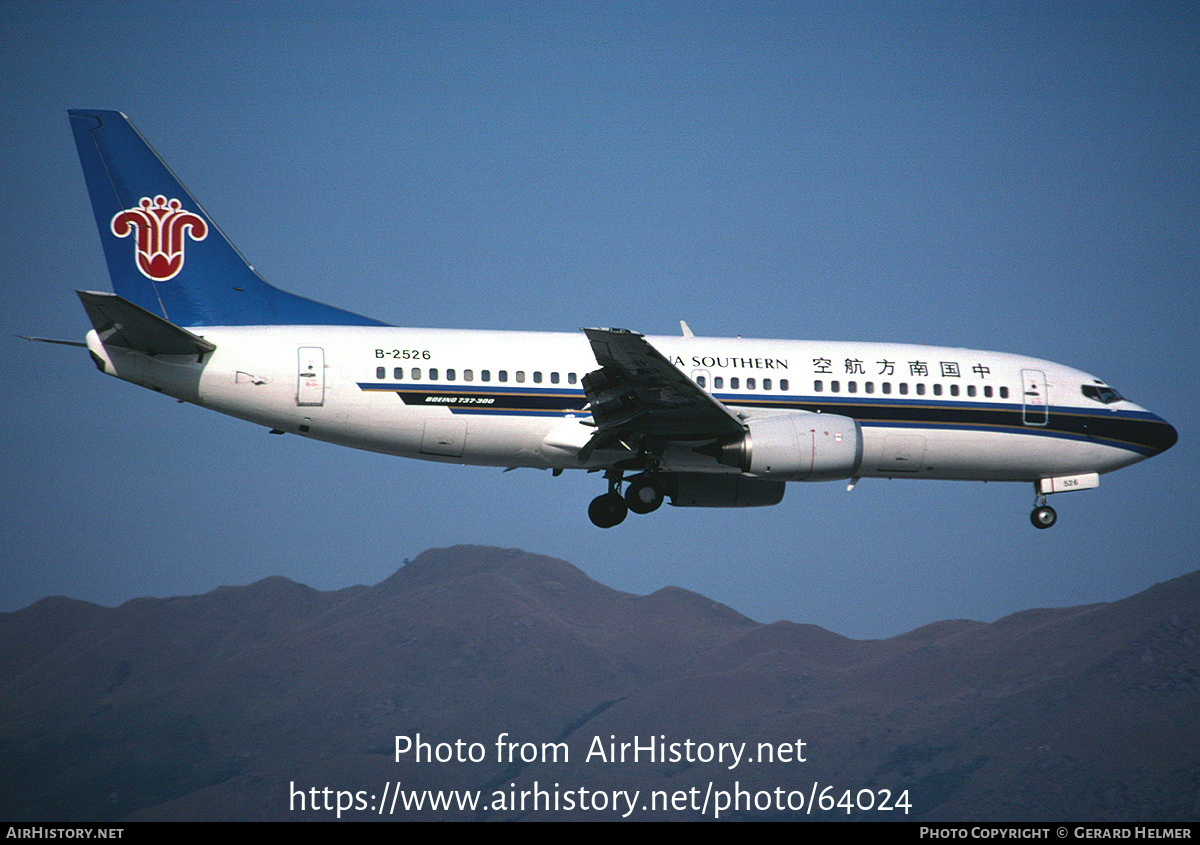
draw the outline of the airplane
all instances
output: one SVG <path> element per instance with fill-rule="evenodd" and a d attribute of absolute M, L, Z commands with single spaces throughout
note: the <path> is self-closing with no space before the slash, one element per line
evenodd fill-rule
<path fill-rule="evenodd" d="M 124 115 L 115 111 L 71 110 L 70 119 L 114 292 L 77 291 L 93 327 L 83 343 L 102 372 L 191 403 L 286 433 L 380 453 L 456 464 L 601 472 L 608 486 L 587 509 L 594 525 L 607 529 L 669 501 L 681 507 L 753 507 L 779 504 L 789 481 L 849 480 L 848 490 L 865 477 L 1026 482 L 1034 484 L 1033 526 L 1045 530 L 1058 520 L 1047 495 L 1098 487 L 1100 475 L 1166 451 L 1178 440 L 1175 428 L 1089 373 L 1041 359 L 994 352 L 896 343 L 768 340 L 697 337 L 682 320 L 680 337 L 652 337 L 619 328 L 586 328 L 579 332 L 464 331 L 397 327 L 286 292 L 263 280 Z"/>

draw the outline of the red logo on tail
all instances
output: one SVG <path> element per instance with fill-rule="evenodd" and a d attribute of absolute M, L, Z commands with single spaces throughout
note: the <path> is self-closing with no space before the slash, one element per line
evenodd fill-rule
<path fill-rule="evenodd" d="M 207 226 L 202 217 L 182 209 L 182 204 L 176 199 L 168 200 L 159 194 L 152 201 L 148 196 L 141 199 L 138 207 L 120 211 L 112 219 L 110 226 L 113 234 L 120 238 L 128 237 L 133 229 L 137 230 L 137 265 L 142 274 L 155 281 L 166 281 L 176 276 L 183 267 L 185 232 L 195 241 L 203 241 L 207 234 Z"/>

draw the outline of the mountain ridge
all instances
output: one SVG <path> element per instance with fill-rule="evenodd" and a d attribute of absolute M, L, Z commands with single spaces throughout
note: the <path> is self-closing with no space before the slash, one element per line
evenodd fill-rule
<path fill-rule="evenodd" d="M 386 781 L 440 789 L 529 788 L 533 782 L 683 791 L 707 782 L 765 790 L 816 783 L 910 794 L 909 820 L 1042 820 L 1061 817 L 1118 820 L 1196 819 L 1200 804 L 1200 571 L 1112 603 L 1019 611 L 993 623 L 946 619 L 885 640 L 853 640 L 802 622 L 759 623 L 699 594 L 671 586 L 643 597 L 610 589 L 569 563 L 512 549 L 460 546 L 421 553 L 378 584 L 323 592 L 278 576 L 190 597 L 133 599 L 114 609 L 54 596 L 0 617 L 0 753 L 9 763 L 0 814 L 15 820 L 327 818 L 294 805 L 287 786 L 299 782 L 376 793 Z M 597 739 L 635 736 L 781 746 L 804 739 L 810 755 L 803 764 L 599 765 L 585 754 Z M 477 741 L 490 750 L 485 762 L 430 764 L 395 759 L 394 738 L 418 733 L 432 742 Z M 502 733 L 519 742 L 564 743 L 571 760 L 514 764 L 495 759 L 492 745 Z M 529 818 L 516 811 L 472 813 L 471 818 Z M 634 818 L 698 818 L 689 813 L 634 813 Z M 414 818 L 464 818 L 459 812 L 426 812 Z M 532 817 L 573 817 L 566 811 Z"/>

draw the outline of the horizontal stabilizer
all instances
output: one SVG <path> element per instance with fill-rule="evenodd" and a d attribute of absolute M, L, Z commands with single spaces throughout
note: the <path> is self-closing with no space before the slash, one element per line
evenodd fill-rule
<path fill-rule="evenodd" d="M 87 348 L 85 343 L 79 341 L 69 340 L 55 339 L 36 337 L 31 336 L 17 335 L 17 337 L 30 341 L 54 344 L 74 346 Z"/>
<path fill-rule="evenodd" d="M 103 344 L 119 346 L 151 355 L 164 354 L 192 354 L 199 355 L 214 351 L 216 346 L 209 341 L 173 324 L 114 293 L 77 291 L 87 313 Z"/>

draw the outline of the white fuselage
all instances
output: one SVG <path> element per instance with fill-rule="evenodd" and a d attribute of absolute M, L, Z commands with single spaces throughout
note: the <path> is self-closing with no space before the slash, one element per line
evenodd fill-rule
<path fill-rule="evenodd" d="M 581 334 L 322 326 L 200 327 L 192 331 L 217 345 L 205 356 L 149 355 L 102 344 L 92 331 L 87 343 L 107 373 L 266 427 L 352 447 L 407 457 L 476 465 L 562 469 L 607 468 L 625 454 L 618 446 L 595 450 L 581 462 L 580 450 L 594 431 L 580 379 L 598 366 L 587 339 Z M 690 337 L 648 337 L 650 343 L 699 386 L 750 422 L 797 411 L 848 416 L 862 427 L 862 461 L 854 476 L 1030 481 L 1104 473 L 1160 452 L 1144 429 L 1163 421 L 1129 401 L 1088 398 L 1083 387 L 1104 384 L 1087 373 L 1039 359 L 966 349 L 886 343 L 764 340 Z M 737 474 L 738 470 L 678 445 L 662 456 L 664 470 Z"/>

